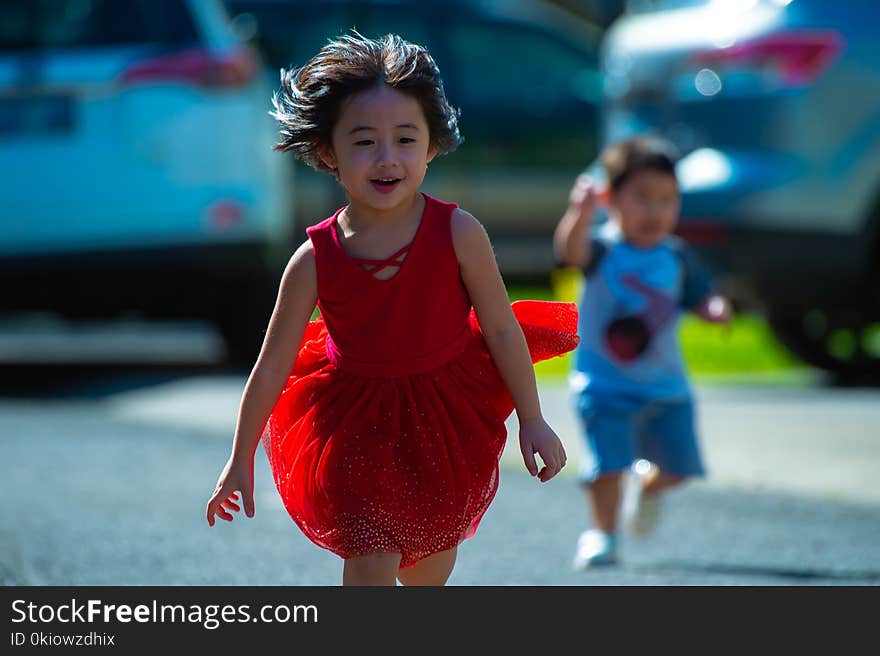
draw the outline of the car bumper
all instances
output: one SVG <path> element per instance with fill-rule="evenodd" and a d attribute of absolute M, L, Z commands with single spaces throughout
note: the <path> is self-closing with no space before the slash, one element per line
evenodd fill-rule
<path fill-rule="evenodd" d="M 0 312 L 49 312 L 71 318 L 112 318 L 132 313 L 149 318 L 210 318 L 239 291 L 262 285 L 277 287 L 286 259 L 291 254 L 284 249 L 260 243 L 133 250 L 65 255 L 5 257 L 0 260 L 0 283 L 4 289 Z"/>

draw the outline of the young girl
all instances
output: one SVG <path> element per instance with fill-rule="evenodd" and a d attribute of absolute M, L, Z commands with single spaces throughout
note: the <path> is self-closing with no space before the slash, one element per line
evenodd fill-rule
<path fill-rule="evenodd" d="M 437 67 L 427 51 L 392 34 L 373 41 L 354 33 L 330 42 L 303 68 L 282 73 L 282 90 L 273 100 L 282 131 L 277 150 L 291 151 L 317 169 L 333 173 L 345 190 L 350 203 L 307 231 L 309 239 L 299 247 L 286 267 L 262 349 L 244 390 L 230 457 L 206 506 L 207 521 L 232 520 L 241 495 L 247 517 L 253 516 L 253 465 L 257 442 L 262 439 L 278 490 L 290 515 L 309 539 L 344 558 L 343 585 L 443 585 L 452 572 L 458 543 L 474 534 L 498 487 L 498 461 L 506 439 L 505 419 L 515 407 L 519 419 L 521 454 L 530 473 L 545 483 L 558 473 L 567 460 L 562 444 L 541 414 L 532 362 L 562 354 L 577 346 L 575 304 L 526 301 L 510 304 L 486 233 L 473 215 L 418 191 L 432 157 L 453 150 L 460 141 L 455 110 L 447 103 Z M 317 303 L 321 317 L 309 322 Z M 534 454 L 544 461 L 540 472 Z"/>

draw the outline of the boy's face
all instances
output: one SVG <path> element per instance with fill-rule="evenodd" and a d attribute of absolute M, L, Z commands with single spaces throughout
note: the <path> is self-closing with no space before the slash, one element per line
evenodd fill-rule
<path fill-rule="evenodd" d="M 636 172 L 623 182 L 622 186 L 610 194 L 609 204 L 612 216 L 619 224 L 624 237 L 630 243 L 641 248 L 649 248 L 655 246 L 674 231 L 678 221 L 680 206 L 680 194 L 676 178 L 668 173 L 647 169 Z"/>
<path fill-rule="evenodd" d="M 416 99 L 384 84 L 353 95 L 344 103 L 332 133 L 332 149 L 321 153 L 325 163 L 337 170 L 338 177 L 353 204 L 375 211 L 390 211 L 411 203 L 425 176 L 427 164 L 436 153 L 430 144 L 429 128 L 420 104 Z"/>

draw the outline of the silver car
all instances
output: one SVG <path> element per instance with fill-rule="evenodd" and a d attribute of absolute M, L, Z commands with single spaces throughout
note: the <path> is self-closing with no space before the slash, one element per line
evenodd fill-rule
<path fill-rule="evenodd" d="M 66 318 L 112 318 L 127 313 L 149 318 L 204 319 L 216 322 L 225 338 L 231 360 L 248 364 L 257 354 L 283 266 L 291 251 L 294 201 L 290 162 L 271 150 L 277 129 L 268 113 L 273 82 L 266 77 L 260 56 L 234 31 L 223 5 L 215 0 L 5 0 L 0 5 L 0 229 L 0 313 L 49 311 Z"/>
<path fill-rule="evenodd" d="M 877 39 L 880 5 L 873 0 L 830 2 L 823 0 L 634 0 L 606 34 L 602 53 L 605 105 L 602 141 L 606 143 L 634 133 L 655 132 L 673 140 L 684 156 L 679 166 L 683 197 L 681 232 L 696 244 L 742 305 L 763 310 L 781 341 L 808 363 L 841 374 L 880 373 L 880 50 Z"/>

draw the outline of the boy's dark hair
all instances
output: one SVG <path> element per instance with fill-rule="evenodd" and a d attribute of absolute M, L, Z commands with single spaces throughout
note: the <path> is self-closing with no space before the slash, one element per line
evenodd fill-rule
<path fill-rule="evenodd" d="M 640 171 L 649 170 L 676 176 L 675 165 L 678 155 L 673 145 L 664 139 L 653 136 L 637 136 L 609 145 L 602 151 L 601 161 L 606 174 L 609 188 L 613 191 L 617 191 L 632 175 Z"/>
<path fill-rule="evenodd" d="M 351 95 L 383 83 L 418 100 L 429 126 L 430 142 L 439 155 L 454 150 L 462 141 L 458 126 L 458 112 L 447 101 L 439 71 L 432 57 L 424 47 L 410 43 L 396 35 L 390 34 L 374 40 L 353 31 L 329 42 L 302 68 L 281 70 L 281 89 L 273 94 L 272 102 L 275 110 L 269 113 L 280 122 L 280 137 L 273 149 L 284 152 L 290 151 L 317 170 L 330 171 L 318 155 L 318 147 L 331 145 L 333 127 L 338 119 L 342 102 Z"/>

